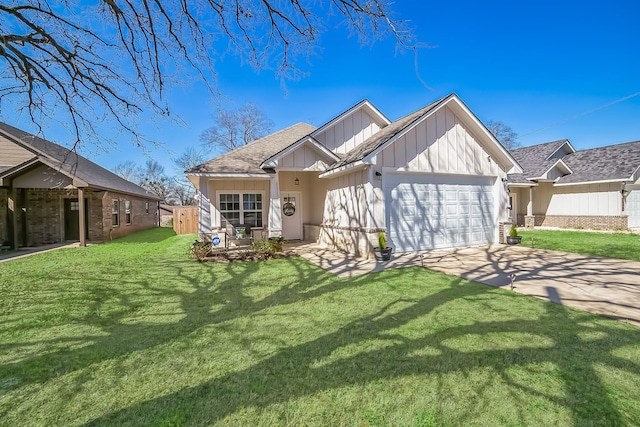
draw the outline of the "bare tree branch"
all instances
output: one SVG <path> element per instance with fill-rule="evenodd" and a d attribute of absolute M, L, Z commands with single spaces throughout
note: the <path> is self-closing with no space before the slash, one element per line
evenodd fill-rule
<path fill-rule="evenodd" d="M 192 78 L 199 78 L 215 93 L 215 59 L 229 51 L 258 69 L 269 69 L 285 80 L 299 78 L 303 73 L 296 65 L 298 57 L 312 55 L 319 35 L 337 17 L 364 41 L 373 41 L 390 33 L 402 47 L 415 48 L 411 33 L 405 31 L 405 22 L 394 20 L 388 0 L 335 0 L 325 3 L 308 0 L 239 0 L 190 2 L 186 0 L 101 0 L 91 3 L 78 0 L 24 0 L 19 4 L 14 0 L 0 1 L 0 116 L 9 109 L 27 112 L 32 121 L 40 126 L 50 120 L 65 122 L 75 137 L 75 146 L 90 137 L 93 142 L 103 138 L 96 135 L 98 123 L 113 121 L 140 145 L 150 142 L 137 131 L 140 114 L 163 117 L 170 117 L 164 96 L 168 88 Z"/>

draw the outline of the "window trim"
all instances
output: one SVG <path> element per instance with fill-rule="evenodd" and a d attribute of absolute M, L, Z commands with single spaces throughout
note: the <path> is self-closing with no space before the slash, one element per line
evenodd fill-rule
<path fill-rule="evenodd" d="M 265 227 L 265 213 L 268 208 L 266 204 L 265 195 L 265 191 L 247 190 L 217 190 L 215 203 L 216 213 L 218 220 L 217 222 L 219 227 L 222 227 L 223 216 L 220 207 L 220 194 L 238 194 L 240 207 L 239 216 L 241 222 L 240 226 L 245 226 L 244 221 L 244 207 L 243 196 L 246 194 L 257 194 L 261 195 L 262 210 L 261 208 L 260 213 L 262 227 L 250 227 L 253 229 L 261 229 Z M 246 212 L 257 212 L 254 210 L 250 210 Z"/>
<path fill-rule="evenodd" d="M 112 227 L 119 227 L 120 225 L 120 200 L 118 199 L 112 199 L 111 208 L 112 223 Z"/>
<path fill-rule="evenodd" d="M 125 225 L 131 225 L 132 223 L 132 204 L 131 200 L 126 199 L 128 200 L 124 200 L 124 207 Z M 128 209 L 127 207 L 128 204 Z"/>

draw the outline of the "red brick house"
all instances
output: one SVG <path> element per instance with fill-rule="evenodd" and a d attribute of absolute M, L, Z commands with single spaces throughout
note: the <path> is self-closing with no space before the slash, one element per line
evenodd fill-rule
<path fill-rule="evenodd" d="M 122 178 L 68 149 L 6 124 L 0 122 L 0 243 L 14 248 L 69 241 L 78 241 L 83 245 L 88 241 L 99 242 L 122 236 L 158 225 L 158 198 L 141 187 Z"/>

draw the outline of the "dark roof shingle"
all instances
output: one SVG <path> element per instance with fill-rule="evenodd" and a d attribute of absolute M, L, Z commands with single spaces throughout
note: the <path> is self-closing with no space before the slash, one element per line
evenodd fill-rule
<path fill-rule="evenodd" d="M 157 200 L 158 198 L 141 187 L 123 178 L 68 149 L 59 145 L 4 123 L 0 123 L 0 133 L 13 142 L 34 153 L 34 158 L 49 164 L 55 169 L 57 169 L 71 177 L 77 178 L 90 186 L 144 197 Z"/>
<path fill-rule="evenodd" d="M 559 181 L 560 184 L 573 183 L 629 179 L 640 166 L 640 141 L 631 142 L 584 150 L 577 151 L 564 157 L 563 160 L 574 173 L 562 177 Z"/>
<path fill-rule="evenodd" d="M 563 145 L 569 141 L 565 139 L 555 141 L 517 149 L 510 151 L 511 154 L 524 170 L 524 175 L 529 178 L 535 178 L 540 176 L 549 170 L 558 159 L 551 159 L 547 160 L 549 156 L 559 149 Z"/>
<path fill-rule="evenodd" d="M 314 126 L 304 123 L 299 123 L 254 141 L 246 145 L 231 151 L 185 171 L 186 175 L 214 173 L 235 173 L 268 174 L 260 166 L 263 162 L 279 152 L 303 138 L 309 135 L 316 129 Z"/>

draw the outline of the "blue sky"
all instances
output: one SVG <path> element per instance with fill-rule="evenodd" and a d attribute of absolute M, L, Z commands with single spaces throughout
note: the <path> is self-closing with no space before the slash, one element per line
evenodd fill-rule
<path fill-rule="evenodd" d="M 443 96 L 455 91 L 482 121 L 500 120 L 520 134 L 520 142 L 525 146 L 568 137 L 578 150 L 640 139 L 640 24 L 640 1 L 557 1 L 517 2 L 511 1 L 483 2 L 469 1 L 443 2 L 398 0 L 394 8 L 398 18 L 409 20 L 419 40 L 432 47 L 419 49 L 417 59 L 412 51 L 396 52 L 395 41 L 390 38 L 369 46 L 362 46 L 343 28 L 330 28 L 321 36 L 319 53 L 298 65 L 310 75 L 298 81 L 287 81 L 285 89 L 270 70 L 255 71 L 231 55 L 217 61 L 218 89 L 238 106 L 255 101 L 274 122 L 274 131 L 302 121 L 318 126 L 366 97 L 393 121 Z M 172 173 L 171 155 L 180 154 L 186 145 L 200 145 L 199 134 L 211 124 L 216 105 L 202 84 L 173 89 L 168 97 L 169 105 L 185 122 L 184 127 L 166 125 L 142 128 L 147 134 L 163 143 L 165 148 L 150 150 L 145 154 L 125 141 L 109 153 L 91 153 L 90 158 L 108 168 L 131 158 L 143 164 L 146 155 L 159 161 Z M 65 144 L 64 134 L 51 138 Z"/>

